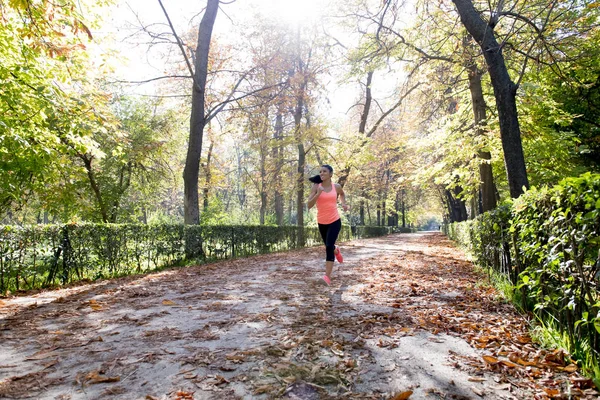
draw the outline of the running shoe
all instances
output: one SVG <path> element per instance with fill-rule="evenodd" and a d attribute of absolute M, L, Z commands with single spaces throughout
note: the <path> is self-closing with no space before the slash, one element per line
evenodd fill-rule
<path fill-rule="evenodd" d="M 340 248 L 337 246 L 335 247 L 337 252 L 334 253 L 336 259 L 339 263 L 343 263 L 343 257 L 341 253 Z"/>
<path fill-rule="evenodd" d="M 329 277 L 326 275 L 324 275 L 322 279 L 323 279 L 328 286 L 332 285 L 331 284 L 331 281 Z"/>

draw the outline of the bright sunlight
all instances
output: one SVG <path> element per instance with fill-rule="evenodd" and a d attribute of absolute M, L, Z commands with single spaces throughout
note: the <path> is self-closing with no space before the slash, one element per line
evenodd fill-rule
<path fill-rule="evenodd" d="M 316 21 L 323 16 L 326 8 L 327 2 L 320 0 L 263 0 L 264 3 L 263 8 L 268 15 L 283 23 L 287 23 L 295 25 L 301 25 L 311 23 Z"/>

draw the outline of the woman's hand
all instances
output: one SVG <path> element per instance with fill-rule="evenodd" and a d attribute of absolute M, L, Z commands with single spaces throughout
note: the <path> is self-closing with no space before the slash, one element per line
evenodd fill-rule
<path fill-rule="evenodd" d="M 350 208 L 347 204 L 343 204 L 342 207 L 345 212 L 347 212 Z"/>

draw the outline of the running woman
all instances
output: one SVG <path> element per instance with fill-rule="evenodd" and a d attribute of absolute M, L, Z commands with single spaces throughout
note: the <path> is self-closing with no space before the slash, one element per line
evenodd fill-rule
<path fill-rule="evenodd" d="M 331 276 L 335 258 L 340 263 L 344 262 L 339 247 L 335 243 L 341 230 L 341 221 L 337 206 L 337 201 L 339 196 L 344 211 L 348 210 L 345 200 L 345 195 L 341 185 L 332 183 L 333 168 L 329 165 L 322 165 L 319 174 L 308 179 L 314 183 L 308 199 L 308 209 L 311 209 L 316 203 L 317 209 L 317 220 L 320 233 L 326 248 L 325 274 L 322 278 L 328 286 L 331 284 Z"/>

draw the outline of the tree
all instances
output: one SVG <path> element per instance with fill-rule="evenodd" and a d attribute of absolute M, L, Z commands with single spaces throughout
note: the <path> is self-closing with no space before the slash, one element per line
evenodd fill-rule
<path fill-rule="evenodd" d="M 116 97 L 111 104 L 118 122 L 114 129 L 110 129 L 103 133 L 99 132 L 95 136 L 98 146 L 94 152 L 77 152 L 77 156 L 85 169 L 95 202 L 94 214 L 88 215 L 88 219 L 99 220 L 106 223 L 146 221 L 148 209 L 154 207 L 164 186 L 174 184 L 177 180 L 173 175 L 170 166 L 171 159 L 176 156 L 173 151 L 177 143 L 174 139 L 178 128 L 176 117 L 171 111 L 159 111 L 160 102 L 153 102 L 124 97 Z"/>
<path fill-rule="evenodd" d="M 517 86 L 510 78 L 504 57 L 502 48 L 496 38 L 494 28 L 498 18 L 492 18 L 486 22 L 475 8 L 471 0 L 452 0 L 465 27 L 480 46 L 487 65 L 495 95 L 503 147 L 505 164 L 511 197 L 515 198 L 520 196 L 529 186 L 522 145 L 520 127 L 518 119 L 516 99 Z M 501 13 L 503 1 L 500 1 L 497 13 Z"/>
<path fill-rule="evenodd" d="M 53 192 L 74 171 L 68 156 L 73 145 L 84 150 L 93 146 L 92 132 L 104 123 L 109 124 L 110 116 L 106 115 L 107 98 L 103 92 L 95 92 L 87 76 L 90 64 L 85 52 L 85 43 L 92 38 L 83 13 L 87 13 L 88 20 L 93 23 L 95 18 L 93 11 L 82 2 L 79 7 L 70 0 L 57 4 L 51 4 L 47 2 L 10 2 L 0 7 L 0 43 L 0 113 L 2 117 L 0 124 L 0 215 L 13 208 L 23 206 L 30 199 L 56 196 Z"/>
<path fill-rule="evenodd" d="M 211 37 L 219 6 L 219 0 L 207 0 L 207 6 L 199 27 L 197 45 L 195 55 L 195 67 L 193 73 L 192 106 L 190 120 L 190 133 L 184 173 L 184 223 L 189 224 L 199 224 L 200 220 L 199 208 L 198 183 L 203 134 L 207 119 L 205 107 L 206 84 L 208 72 L 208 62 Z"/>

